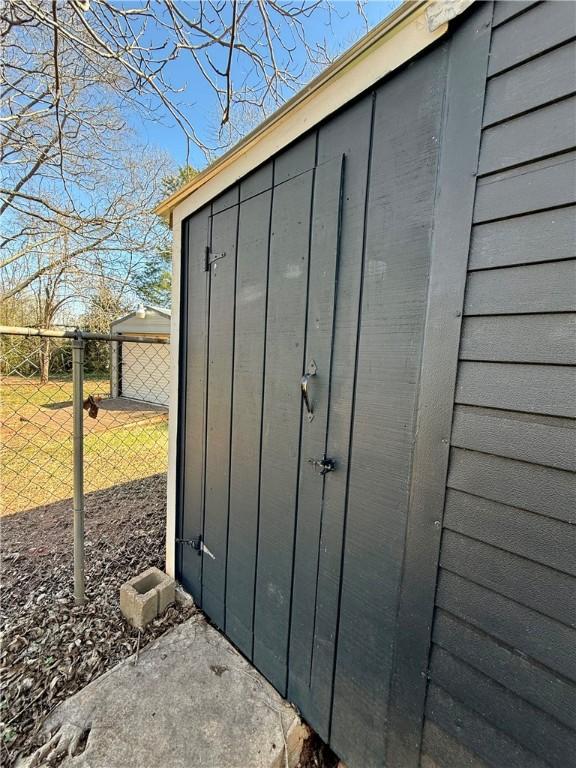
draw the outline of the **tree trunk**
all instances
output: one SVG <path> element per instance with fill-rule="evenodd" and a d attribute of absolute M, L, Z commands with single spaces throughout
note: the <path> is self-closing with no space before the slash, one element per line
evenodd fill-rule
<path fill-rule="evenodd" d="M 49 379 L 50 359 L 50 338 L 41 338 L 40 347 L 40 382 L 43 384 L 48 383 Z"/>

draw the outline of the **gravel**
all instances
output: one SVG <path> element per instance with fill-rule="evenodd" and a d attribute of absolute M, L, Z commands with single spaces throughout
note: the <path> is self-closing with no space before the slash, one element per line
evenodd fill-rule
<path fill-rule="evenodd" d="M 2 545 L 2 583 L 0 593 L 0 763 L 7 768 L 14 765 L 19 754 L 26 755 L 41 743 L 39 736 L 44 719 L 57 704 L 136 651 L 139 633 L 124 620 L 119 609 L 119 587 L 128 579 L 150 566 L 164 567 L 165 519 L 165 475 L 158 475 L 87 495 L 86 503 L 86 605 L 75 607 L 73 597 L 72 512 L 69 500 L 3 518 L 0 530 Z M 175 625 L 188 619 L 196 609 L 190 605 L 176 605 L 140 632 L 140 649 Z"/>

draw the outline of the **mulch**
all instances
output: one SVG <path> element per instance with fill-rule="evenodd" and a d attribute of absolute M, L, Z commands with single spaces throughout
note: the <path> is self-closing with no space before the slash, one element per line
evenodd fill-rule
<path fill-rule="evenodd" d="M 40 733 L 43 721 L 56 705 L 82 688 L 91 681 L 174 626 L 188 619 L 196 609 L 192 605 L 170 607 L 163 616 L 150 624 L 140 633 L 125 621 L 119 610 L 119 587 L 128 579 L 150 566 L 164 567 L 165 527 L 165 475 L 158 475 L 90 494 L 86 498 L 86 605 L 75 606 L 73 597 L 72 510 L 69 500 L 3 518 L 0 528 L 2 555 L 2 578 L 0 594 L 0 746 L 0 763 L 7 768 L 14 765 L 19 755 L 25 755 L 41 744 Z"/>

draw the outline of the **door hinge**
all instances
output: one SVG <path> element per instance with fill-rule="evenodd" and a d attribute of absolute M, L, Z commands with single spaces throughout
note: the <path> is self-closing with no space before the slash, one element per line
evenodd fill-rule
<path fill-rule="evenodd" d="M 216 253 L 211 251 L 210 246 L 206 246 L 205 251 L 205 271 L 209 271 L 212 264 L 218 260 L 226 256 L 226 252 Z"/>
<path fill-rule="evenodd" d="M 176 544 L 187 546 L 189 546 L 196 551 L 198 555 L 205 553 L 212 559 L 216 559 L 212 552 L 208 548 L 204 543 L 202 535 L 197 536 L 190 539 L 186 539 L 176 538 Z"/>

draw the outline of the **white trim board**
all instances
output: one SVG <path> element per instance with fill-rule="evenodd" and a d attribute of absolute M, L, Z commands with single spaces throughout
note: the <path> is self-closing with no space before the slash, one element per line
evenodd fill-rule
<path fill-rule="evenodd" d="M 168 464 L 167 479 L 166 555 L 166 573 L 175 578 L 176 515 L 177 493 L 177 441 L 178 419 L 179 375 L 179 351 L 180 303 L 181 259 L 181 220 L 173 230 L 172 259 L 172 298 L 171 323 L 169 402 Z"/>

